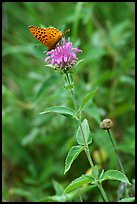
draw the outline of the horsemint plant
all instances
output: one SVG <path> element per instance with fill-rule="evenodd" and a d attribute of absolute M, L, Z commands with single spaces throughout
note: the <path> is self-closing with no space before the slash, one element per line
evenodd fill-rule
<path fill-rule="evenodd" d="M 126 183 L 130 184 L 129 180 L 123 172 L 116 170 L 111 170 L 103 171 L 99 172 L 98 166 L 94 164 L 89 150 L 89 146 L 92 142 L 92 137 L 90 133 L 90 130 L 88 122 L 86 118 L 82 119 L 82 113 L 85 107 L 88 102 L 93 96 L 97 89 L 89 92 L 83 99 L 80 107 L 78 107 L 75 95 L 74 80 L 73 82 L 72 73 L 73 71 L 81 60 L 78 61 L 77 53 L 83 51 L 77 48 L 74 48 L 72 43 L 69 38 L 67 43 L 65 39 L 66 38 L 62 38 L 62 42 L 57 44 L 56 48 L 50 51 L 46 51 L 45 66 L 49 66 L 62 73 L 65 77 L 65 88 L 70 91 L 70 92 L 74 106 L 74 110 L 68 107 L 62 106 L 56 106 L 50 107 L 40 113 L 40 114 L 44 114 L 52 112 L 55 113 L 59 113 L 65 116 L 70 116 L 76 120 L 78 124 L 78 128 L 76 132 L 76 138 L 78 145 L 71 147 L 67 155 L 65 162 L 65 168 L 64 173 L 68 172 L 71 166 L 74 161 L 82 151 L 85 151 L 90 166 L 92 170 L 90 174 L 84 174 L 78 178 L 72 181 L 64 190 L 62 194 L 62 201 L 66 201 L 70 195 L 70 193 L 75 192 L 79 194 L 81 202 L 83 201 L 80 193 L 80 189 L 87 188 L 87 186 L 83 184 L 89 184 L 88 186 L 97 187 L 102 197 L 105 202 L 110 202 L 102 184 L 106 180 L 117 180 Z M 126 198 L 125 201 L 130 202 L 131 198 Z"/>

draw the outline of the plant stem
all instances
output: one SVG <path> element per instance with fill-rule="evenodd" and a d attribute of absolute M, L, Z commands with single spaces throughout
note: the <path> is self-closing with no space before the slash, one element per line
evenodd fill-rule
<path fill-rule="evenodd" d="M 78 111 L 78 109 L 76 101 L 75 96 L 73 89 L 69 90 L 71 91 L 72 100 L 73 100 L 74 107 L 77 113 Z M 68 73 L 66 71 L 66 75 L 68 83 L 71 84 L 71 81 L 70 81 Z"/>
<path fill-rule="evenodd" d="M 83 138 L 84 144 L 85 142 L 85 148 L 86 146 L 85 152 L 87 156 L 89 162 L 92 169 L 94 169 L 94 164 L 93 162 L 90 154 L 88 145 L 86 140 L 85 137 L 81 121 L 80 117 L 78 117 L 78 120 L 79 126 L 81 130 Z M 97 176 L 96 172 L 94 173 L 95 179 L 97 186 L 98 187 L 105 202 L 109 202 L 109 201 L 105 192 L 102 185 L 96 180 L 98 180 L 98 176 Z M 73 88 L 70 90 L 74 106 L 75 110 L 77 113 L 78 114 L 79 114 L 78 112 L 78 108 L 74 92 L 74 89 Z M 70 81 L 68 73 L 66 71 L 66 77 L 69 84 L 71 84 L 71 81 Z"/>
<path fill-rule="evenodd" d="M 122 172 L 125 174 L 125 170 L 124 169 L 121 161 L 116 147 L 112 136 L 108 128 L 107 130 L 108 134 L 114 149 L 115 153 L 117 157 L 118 162 L 120 166 Z"/>
<path fill-rule="evenodd" d="M 108 198 L 106 194 L 102 185 L 103 184 L 99 184 L 98 187 L 100 191 L 105 202 L 109 202 Z"/>
<path fill-rule="evenodd" d="M 80 199 L 80 202 L 84 202 L 83 201 L 79 188 L 78 190 L 78 194 Z"/>
<path fill-rule="evenodd" d="M 118 162 L 120 166 L 121 170 L 123 173 L 123 174 L 127 175 L 125 173 L 125 171 L 120 158 L 118 152 L 118 151 L 115 144 L 112 136 L 108 128 L 107 130 L 108 134 L 114 149 Z M 127 183 L 123 183 L 123 184 L 125 188 L 126 197 L 127 196 L 129 196 L 131 194 L 128 192 Z"/>

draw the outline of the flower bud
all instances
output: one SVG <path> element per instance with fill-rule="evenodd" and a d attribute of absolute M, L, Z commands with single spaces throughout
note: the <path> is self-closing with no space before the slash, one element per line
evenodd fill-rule
<path fill-rule="evenodd" d="M 104 119 L 100 124 L 100 128 L 104 129 L 105 130 L 109 129 L 113 127 L 113 123 L 111 119 Z"/>

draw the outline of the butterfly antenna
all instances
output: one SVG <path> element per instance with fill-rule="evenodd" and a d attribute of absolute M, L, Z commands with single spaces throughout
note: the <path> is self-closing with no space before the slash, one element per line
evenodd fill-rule
<path fill-rule="evenodd" d="M 69 28 L 65 30 L 62 35 L 63 36 L 68 32 L 71 30 Z"/>

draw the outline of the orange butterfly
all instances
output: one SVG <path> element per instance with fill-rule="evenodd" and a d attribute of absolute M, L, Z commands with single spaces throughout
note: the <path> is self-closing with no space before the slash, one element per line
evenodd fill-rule
<path fill-rule="evenodd" d="M 35 38 L 36 38 L 42 43 L 48 47 L 48 51 L 49 51 L 54 48 L 55 48 L 55 46 L 59 41 L 66 33 L 70 31 L 70 29 L 68 29 L 63 33 L 57 29 L 55 28 L 42 28 L 35 26 L 29 26 L 29 30 Z"/>

